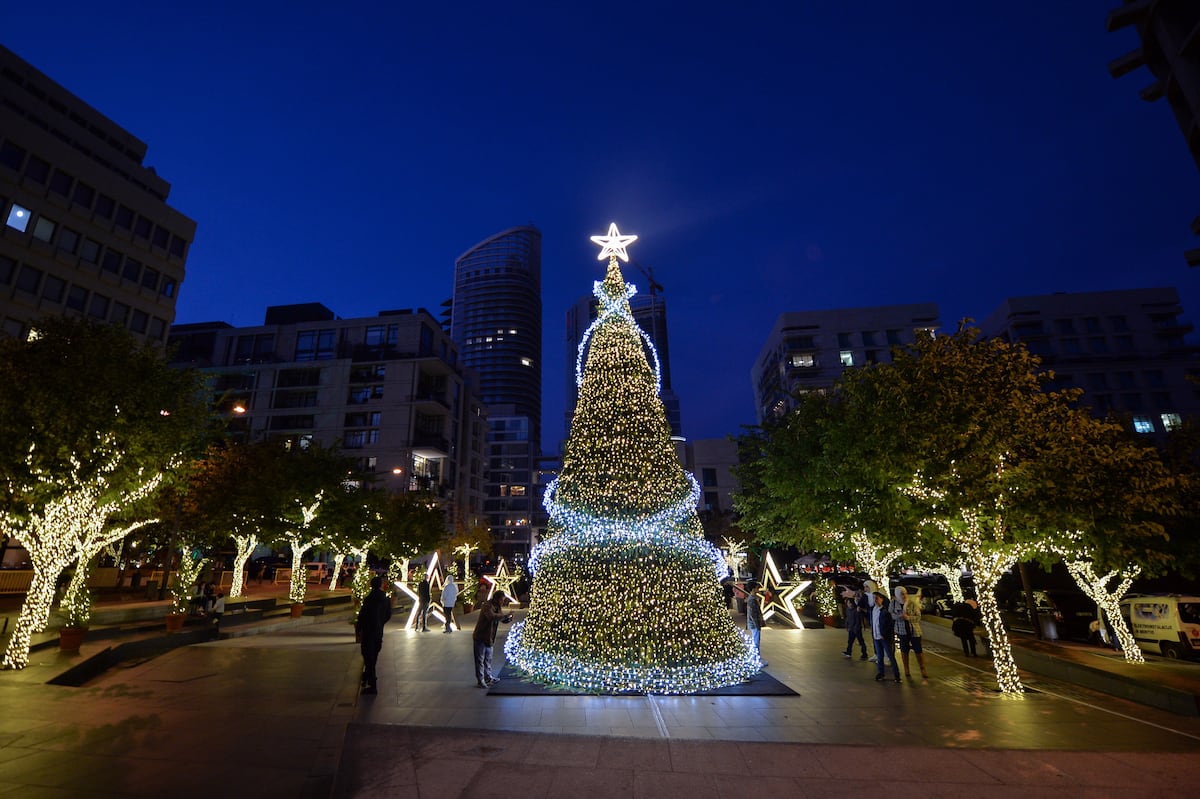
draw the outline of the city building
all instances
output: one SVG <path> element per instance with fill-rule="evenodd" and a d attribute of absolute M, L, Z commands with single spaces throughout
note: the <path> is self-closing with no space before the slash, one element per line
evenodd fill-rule
<path fill-rule="evenodd" d="M 1185 339 L 1195 326 L 1179 318 L 1184 314 L 1175 288 L 1150 288 L 1127 290 L 1054 294 L 1008 298 L 979 325 L 984 335 L 1022 343 L 1056 374 L 1051 388 L 1075 387 L 1084 390 L 1080 402 L 1101 416 L 1113 413 L 1128 420 L 1134 432 L 1161 436 L 1200 411 L 1200 358 L 1200 349 Z"/>
<path fill-rule="evenodd" d="M 662 295 L 663 287 L 654 280 L 652 271 L 635 263 L 635 267 L 642 271 L 647 280 L 647 291 L 639 291 L 629 302 L 635 320 L 649 338 L 657 352 L 661 373 L 660 396 L 673 437 L 683 437 L 679 396 L 672 389 L 666 300 Z M 588 329 L 599 313 L 598 301 L 594 296 L 582 297 L 566 311 L 566 385 L 565 436 L 569 437 L 571 424 L 578 395 L 576 380 L 576 369 L 579 345 Z M 648 361 L 652 357 L 647 350 Z"/>
<path fill-rule="evenodd" d="M 246 441 L 285 437 L 300 444 L 310 440 L 354 456 L 363 470 L 375 475 L 375 486 L 395 492 L 428 492 L 436 496 L 447 513 L 448 530 L 460 524 L 469 527 L 482 523 L 486 412 L 478 398 L 473 374 L 461 363 L 457 349 L 436 319 L 425 310 L 382 311 L 375 317 L 341 319 L 322 304 L 309 304 L 268 307 L 263 325 L 236 328 L 222 322 L 174 325 L 169 338 L 175 364 L 196 367 L 209 375 L 216 408 L 229 417 L 232 431 Z"/>
<path fill-rule="evenodd" d="M 1139 47 L 1109 63 L 1109 72 L 1116 79 L 1145 66 L 1154 80 L 1140 90 L 1139 95 L 1144 101 L 1152 102 L 1165 98 L 1179 126 L 1196 165 L 1200 168 L 1200 4 L 1191 0 L 1124 0 L 1124 4 L 1108 13 L 1107 28 L 1110 32 L 1131 26 L 1135 27 L 1141 43 Z M 1190 267 L 1200 265 L 1200 248 L 1194 248 L 1185 254 Z M 1200 236 L 1200 215 L 1191 222 L 1192 233 Z"/>
<path fill-rule="evenodd" d="M 175 315 L 175 305 L 196 223 L 167 204 L 171 186 L 144 163 L 147 145 L 5 48 L 0 45 L 0 223 L 0 330 L 11 336 L 24 336 L 33 320 L 49 315 L 76 315 L 118 324 L 149 341 L 163 342 Z"/>
<path fill-rule="evenodd" d="M 692 473 L 700 484 L 701 492 L 697 510 L 703 520 L 729 514 L 733 509 L 732 497 L 740 491 L 740 484 L 733 472 L 733 468 L 740 462 L 737 442 L 731 438 L 718 439 L 699 439 L 686 442 L 682 463 L 687 471 Z"/>
<path fill-rule="evenodd" d="M 453 296 L 448 307 L 450 335 L 461 353 L 463 364 L 478 373 L 480 399 L 488 409 L 488 436 L 486 456 L 486 495 L 484 511 L 497 555 L 521 561 L 534 542 L 535 515 L 541 512 L 540 497 L 535 497 L 535 462 L 540 453 L 542 374 L 541 232 L 530 225 L 501 231 L 474 246 L 456 260 Z"/>
<path fill-rule="evenodd" d="M 824 391 L 834 384 L 845 369 L 875 362 L 888 362 L 892 346 L 912 344 L 918 334 L 933 332 L 939 327 L 938 310 L 935 303 L 912 304 L 816 311 L 786 312 L 778 317 L 752 369 L 751 376 L 759 424 L 778 418 L 794 407 L 796 396 L 812 391 Z"/>

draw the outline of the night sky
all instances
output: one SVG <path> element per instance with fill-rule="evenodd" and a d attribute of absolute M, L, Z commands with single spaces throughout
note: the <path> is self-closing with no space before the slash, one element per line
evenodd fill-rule
<path fill-rule="evenodd" d="M 438 307 L 452 292 L 453 261 L 475 243 L 513 225 L 533 223 L 543 231 L 544 445 L 556 451 L 565 392 L 564 312 L 604 274 L 588 236 L 605 232 L 610 221 L 639 236 L 629 255 L 652 269 L 668 300 L 673 376 L 689 438 L 721 437 L 755 421 L 749 372 L 777 315 L 786 311 L 937 301 L 945 328 L 964 316 L 982 320 L 1007 296 L 1176 285 L 1191 319 L 1200 311 L 1199 272 L 1188 268 L 1181 253 L 1200 243 L 1187 229 L 1200 210 L 1200 177 L 1166 103 L 1146 104 L 1136 93 L 1152 80 L 1145 70 L 1113 81 L 1105 64 L 1137 46 L 1134 32 L 1105 33 L 1105 15 L 1120 0 L 1013 0 L 1003 3 L 924 2 L 628 3 L 246 3 L 79 2 L 7 3 L 0 21 L 2 43 L 150 145 L 146 162 L 173 185 L 170 204 L 198 222 L 176 320 L 260 324 L 267 305 L 321 301 L 342 317 L 369 316 L 384 308 Z M 627 267 L 626 277 L 646 290 L 645 277 Z"/>

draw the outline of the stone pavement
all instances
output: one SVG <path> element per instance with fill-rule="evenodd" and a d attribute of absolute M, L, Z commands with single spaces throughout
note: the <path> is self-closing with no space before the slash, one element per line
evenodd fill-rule
<path fill-rule="evenodd" d="M 36 652 L 30 669 L 0 673 L 0 797 L 289 797 L 428 796 L 607 797 L 702 797 L 766 791 L 785 796 L 889 795 L 1022 796 L 1176 796 L 1193 794 L 1200 746 L 1200 718 L 1176 715 L 1045 678 L 1026 675 L 1035 692 L 1013 698 L 995 693 L 988 661 L 966 659 L 948 647 L 929 645 L 929 681 L 874 683 L 873 664 L 841 658 L 844 631 L 768 629 L 762 638 L 770 673 L 800 693 L 791 697 L 630 697 L 492 696 L 474 686 L 469 633 L 412 632 L 401 629 L 399 613 L 385 636 L 379 695 L 358 696 L 359 659 L 349 623 L 305 618 L 286 630 L 181 648 L 151 660 L 123 664 L 78 689 L 44 684 L 71 661 L 52 649 Z"/>

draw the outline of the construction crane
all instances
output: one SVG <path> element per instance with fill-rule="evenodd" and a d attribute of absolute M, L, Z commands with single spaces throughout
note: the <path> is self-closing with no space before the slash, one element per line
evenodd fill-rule
<path fill-rule="evenodd" d="M 652 267 L 646 266 L 635 260 L 631 260 L 632 264 L 647 278 L 649 293 L 653 296 L 661 292 L 665 293 L 664 287 L 655 280 Z"/>

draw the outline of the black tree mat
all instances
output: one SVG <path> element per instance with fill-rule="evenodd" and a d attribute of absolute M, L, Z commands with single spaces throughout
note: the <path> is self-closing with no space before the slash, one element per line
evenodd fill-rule
<path fill-rule="evenodd" d="M 488 696 L 587 696 L 591 695 L 610 696 L 643 696 L 643 692 L 627 692 L 602 694 L 558 686 L 546 686 L 531 680 L 523 670 L 505 664 L 500 673 L 500 681 L 492 685 L 488 692 Z M 692 696 L 798 696 L 798 693 L 764 671 L 760 672 L 746 682 L 688 694 Z"/>

